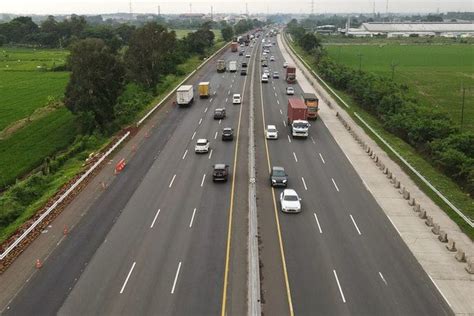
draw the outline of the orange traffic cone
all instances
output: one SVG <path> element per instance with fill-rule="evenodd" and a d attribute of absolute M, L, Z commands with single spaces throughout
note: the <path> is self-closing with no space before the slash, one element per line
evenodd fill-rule
<path fill-rule="evenodd" d="M 36 262 L 35 267 L 38 269 L 42 268 L 42 264 L 39 258 L 38 260 L 37 258 Z"/>

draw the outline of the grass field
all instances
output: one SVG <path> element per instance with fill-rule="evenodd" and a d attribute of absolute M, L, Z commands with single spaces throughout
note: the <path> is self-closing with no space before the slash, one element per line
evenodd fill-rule
<path fill-rule="evenodd" d="M 459 126 L 461 121 L 462 95 L 462 85 L 468 88 L 465 95 L 464 118 L 464 127 L 474 132 L 474 45 L 455 44 L 451 45 L 410 45 L 326 45 L 327 51 L 337 61 L 357 69 L 361 66 L 362 70 L 386 76 L 392 76 L 392 64 L 396 65 L 394 75 L 395 80 L 406 84 L 411 88 L 417 98 L 422 102 L 430 106 L 438 107 L 445 110 L 454 123 Z"/>
<path fill-rule="evenodd" d="M 196 30 L 184 29 L 174 29 L 175 32 L 178 39 L 184 38 L 188 33 L 195 31 Z M 212 29 L 213 33 L 214 31 L 215 38 L 215 42 L 221 41 L 222 39 L 221 31 L 217 29 Z"/>

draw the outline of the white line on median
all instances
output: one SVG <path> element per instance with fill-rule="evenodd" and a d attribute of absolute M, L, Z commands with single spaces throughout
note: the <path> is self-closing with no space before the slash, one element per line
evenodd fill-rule
<path fill-rule="evenodd" d="M 358 234 L 361 235 L 361 233 L 352 215 L 350 213 L 350 216 L 354 225 L 357 230 Z"/>
<path fill-rule="evenodd" d="M 322 230 L 317 216 L 315 212 L 314 214 L 314 217 L 316 221 L 320 234 L 322 234 Z"/>
<path fill-rule="evenodd" d="M 228 95 L 230 95 L 230 89 L 228 92 Z"/>
<path fill-rule="evenodd" d="M 337 274 L 335 270 L 333 270 L 334 275 L 339 289 L 341 296 L 343 302 L 346 303 L 346 302 L 341 286 L 339 282 Z"/>
<path fill-rule="evenodd" d="M 196 134 L 196 132 L 194 132 L 191 139 L 193 140 Z"/>
<path fill-rule="evenodd" d="M 274 91 L 276 89 L 274 85 L 273 86 Z"/>
<path fill-rule="evenodd" d="M 202 121 L 202 119 L 201 117 L 198 124 L 201 125 Z"/>
<path fill-rule="evenodd" d="M 277 98 L 277 103 L 280 104 L 280 102 Z"/>
<path fill-rule="evenodd" d="M 321 153 L 319 153 L 319 155 L 323 163 L 325 164 L 325 161 Z"/>
<path fill-rule="evenodd" d="M 339 189 L 334 179 L 332 177 L 332 181 L 337 191 L 339 192 Z"/>
<path fill-rule="evenodd" d="M 136 264 L 136 262 L 133 262 L 132 266 L 128 274 L 120 291 L 120 294 L 122 294 L 127 284 L 132 272 L 133 272 L 134 268 Z"/>
<path fill-rule="evenodd" d="M 193 224 L 194 216 L 195 218 L 196 208 L 194 208 L 192 216 L 190 221 L 189 228 L 191 228 Z"/>
<path fill-rule="evenodd" d="M 214 138 L 215 140 L 217 138 L 218 132 L 216 131 Z M 211 151 L 212 153 L 212 150 Z"/>
<path fill-rule="evenodd" d="M 301 178 L 304 186 L 305 190 L 308 190 L 305 182 L 304 177 Z"/>
<path fill-rule="evenodd" d="M 179 274 L 181 266 L 181 260 L 178 265 L 178 266 L 175 277 L 171 291 L 171 294 L 174 294 L 175 288 Z"/>
<path fill-rule="evenodd" d="M 225 101 L 226 104 L 228 102 L 228 98 L 226 98 Z"/>
<path fill-rule="evenodd" d="M 211 149 L 208 159 L 211 159 L 213 151 L 212 149 Z"/>
<path fill-rule="evenodd" d="M 385 285 L 389 285 L 388 284 L 381 272 L 379 272 L 379 275 L 385 284 Z"/>
<path fill-rule="evenodd" d="M 175 174 L 172 179 L 169 185 L 169 187 L 170 189 L 175 179 L 176 175 L 177 174 Z"/>
<path fill-rule="evenodd" d="M 293 155 L 296 162 L 298 162 L 298 161 L 297 157 L 294 151 L 293 154 Z M 291 142 L 291 141 L 290 140 L 290 142 Z"/>
<path fill-rule="evenodd" d="M 209 102 L 212 103 L 213 98 L 210 98 Z"/>
<path fill-rule="evenodd" d="M 186 150 L 182 157 L 183 161 L 184 160 L 188 152 L 188 150 Z"/>
<path fill-rule="evenodd" d="M 277 93 L 276 92 L 274 93 L 275 97 L 277 97 Z"/>
<path fill-rule="evenodd" d="M 208 109 L 208 107 L 206 107 L 204 113 L 206 113 Z"/>
<path fill-rule="evenodd" d="M 206 177 L 206 174 L 204 174 L 201 182 L 201 187 L 203 187 L 204 181 Z"/>
<path fill-rule="evenodd" d="M 156 221 L 160 213 L 160 209 L 159 208 L 154 218 L 150 227 L 151 228 L 153 228 Z"/>

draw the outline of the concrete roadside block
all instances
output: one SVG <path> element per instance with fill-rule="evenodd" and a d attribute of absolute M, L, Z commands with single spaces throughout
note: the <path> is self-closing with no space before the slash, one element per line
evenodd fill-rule
<path fill-rule="evenodd" d="M 388 172 L 389 172 L 387 167 L 384 166 L 383 173 L 384 174 L 388 176 Z"/>
<path fill-rule="evenodd" d="M 421 209 L 420 212 L 419 216 L 421 219 L 425 219 L 427 218 L 427 214 L 426 210 Z"/>
<path fill-rule="evenodd" d="M 400 181 L 395 179 L 394 183 L 394 187 L 398 189 L 399 187 L 400 189 L 401 184 L 400 186 Z"/>
<path fill-rule="evenodd" d="M 419 203 L 415 203 L 414 208 L 413 206 L 413 210 L 416 212 L 420 212 L 421 211 L 421 207 Z"/>
<path fill-rule="evenodd" d="M 440 228 L 439 224 L 435 223 L 433 223 L 433 228 L 431 230 L 435 235 L 439 235 L 440 233 Z"/>
<path fill-rule="evenodd" d="M 430 227 L 432 227 L 434 224 L 432 216 L 427 216 L 425 222 L 426 225 Z"/>
<path fill-rule="evenodd" d="M 414 206 L 416 202 L 415 199 L 416 198 L 410 198 L 408 203 L 410 206 Z"/>
<path fill-rule="evenodd" d="M 474 257 L 470 257 L 467 261 L 467 266 L 466 264 L 465 270 L 470 274 L 474 274 Z"/>
<path fill-rule="evenodd" d="M 376 155 L 375 154 L 374 160 L 377 164 L 379 161 L 379 157 Z"/>
<path fill-rule="evenodd" d="M 460 262 L 465 262 L 466 260 L 465 252 L 461 249 L 459 248 L 457 251 L 456 256 L 455 254 L 455 259 Z"/>
<path fill-rule="evenodd" d="M 403 197 L 405 200 L 409 200 L 410 198 L 410 192 L 404 188 Z"/>
<path fill-rule="evenodd" d="M 448 245 L 447 243 L 446 247 L 449 251 L 454 252 L 456 251 L 455 241 L 451 238 L 448 238 Z"/>
<path fill-rule="evenodd" d="M 388 168 L 387 171 L 387 177 L 388 179 L 392 179 L 393 177 L 393 176 L 392 172 L 388 171 Z"/>
<path fill-rule="evenodd" d="M 441 230 L 440 230 L 438 238 L 442 243 L 446 243 L 448 240 L 447 233 L 445 231 Z"/>
<path fill-rule="evenodd" d="M 365 150 L 367 154 L 368 153 L 370 152 L 370 148 L 368 145 Z"/>

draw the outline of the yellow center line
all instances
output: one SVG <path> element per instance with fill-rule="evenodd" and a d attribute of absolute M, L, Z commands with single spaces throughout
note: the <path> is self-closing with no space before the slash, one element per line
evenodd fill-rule
<path fill-rule="evenodd" d="M 279 221 L 278 212 L 275 195 L 275 190 L 272 186 L 272 195 L 274 210 L 275 217 L 280 250 L 284 276 L 287 295 L 290 316 L 294 316 L 294 313 L 290 288 L 285 256 L 284 248 L 282 238 L 281 230 Z M 259 81 L 260 83 L 262 118 L 264 138 L 266 153 L 269 174 L 271 171 L 271 167 L 270 156 L 268 148 L 268 142 L 265 136 L 265 112 L 263 104 L 263 86 L 260 79 Z M 261 69 L 260 74 L 261 76 Z"/>
<path fill-rule="evenodd" d="M 242 112 L 244 96 L 245 96 L 245 90 L 247 79 L 247 75 L 244 80 L 244 84 L 242 90 L 241 100 L 238 123 L 237 132 L 237 137 L 235 149 L 234 154 L 234 162 L 232 178 L 231 194 L 230 203 L 229 213 L 228 228 L 227 238 L 226 253 L 225 265 L 224 278 L 221 313 L 221 316 L 225 316 L 226 314 L 227 291 L 228 281 L 228 276 L 230 260 L 231 239 L 232 231 L 232 223 L 234 203 L 234 193 L 236 173 L 237 161 L 237 157 L 239 142 L 240 131 Z M 252 66 L 255 67 L 255 65 Z"/>

